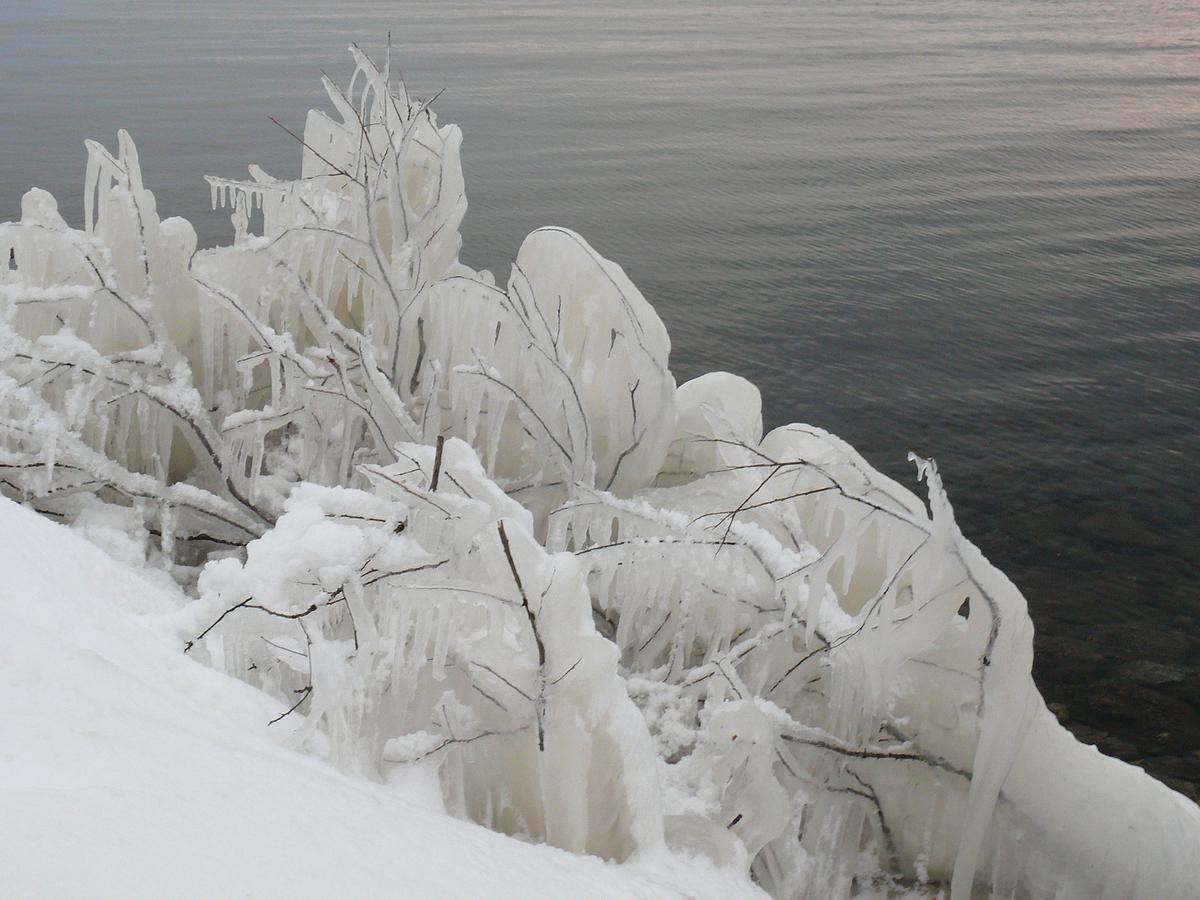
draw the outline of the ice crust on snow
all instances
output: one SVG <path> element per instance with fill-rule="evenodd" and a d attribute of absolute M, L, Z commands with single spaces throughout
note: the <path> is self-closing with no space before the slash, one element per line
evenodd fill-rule
<path fill-rule="evenodd" d="M 458 132 L 357 49 L 349 90 L 324 80 L 335 115 L 309 114 L 299 180 L 209 178 L 214 203 L 232 210 L 233 244 L 199 253 L 189 223 L 159 217 L 128 134 L 119 134 L 117 155 L 89 142 L 84 230 L 68 228 L 48 193 L 30 191 L 19 222 L 0 226 L 0 253 L 17 264 L 0 272 L 0 488 L 101 543 L 128 566 L 149 565 L 196 589 L 186 603 L 159 583 L 133 593 L 170 597 L 157 626 L 191 659 L 124 626 L 80 634 L 175 674 L 160 695 L 189 697 L 202 680 L 221 704 L 255 712 L 259 732 L 228 739 L 238 772 L 287 757 L 256 812 L 274 821 L 293 817 L 306 790 L 334 816 L 376 797 L 425 797 L 425 809 L 383 817 L 450 816 L 625 867 L 536 851 L 612 878 L 664 877 L 691 892 L 700 872 L 727 895 L 760 887 L 776 897 L 874 896 L 1180 898 L 1195 896 L 1200 809 L 1144 774 L 1078 743 L 1050 716 L 1031 679 L 1032 627 L 1021 593 L 961 535 L 934 463 L 913 457 L 929 503 L 880 473 L 836 435 L 799 423 L 763 434 L 761 396 L 745 378 L 714 372 L 676 387 L 666 328 L 627 275 L 567 228 L 539 228 L 524 241 L 505 284 L 458 261 L 465 196 Z M 395 833 L 365 812 L 360 840 L 377 847 Z M 380 890 L 358 869 L 332 893 Z M 104 792 L 94 796 L 97 816 L 134 807 Z M 266 727 L 317 763 L 261 741 Z M 527 847 L 469 828 L 480 847 Z M 354 803 L 330 800 L 330 784 L 353 784 Z M 60 619 L 91 596 L 75 584 Z M 72 733 L 45 720 L 48 748 Z M 185 800 L 219 817 L 199 788 Z M 46 796 L 36 795 L 30 814 L 52 816 Z M 218 765 L 190 746 L 202 774 Z M 196 661 L 250 684 L 240 690 Z M 129 612 L 115 599 L 108 615 L 123 623 Z"/>

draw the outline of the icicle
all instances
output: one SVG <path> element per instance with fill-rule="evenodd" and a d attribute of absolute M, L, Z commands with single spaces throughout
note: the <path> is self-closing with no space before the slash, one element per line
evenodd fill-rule
<path fill-rule="evenodd" d="M 431 675 L 434 680 L 439 682 L 445 680 L 445 665 L 451 642 L 451 627 L 452 623 L 451 608 L 445 605 L 439 605 L 433 642 L 432 665 Z"/>

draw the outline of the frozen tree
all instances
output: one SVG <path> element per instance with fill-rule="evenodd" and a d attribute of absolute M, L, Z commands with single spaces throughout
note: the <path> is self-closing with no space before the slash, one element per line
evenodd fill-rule
<path fill-rule="evenodd" d="M 126 133 L 115 156 L 89 142 L 84 229 L 69 228 L 46 192 L 27 193 L 20 220 L 0 232 L 0 482 L 5 493 L 68 521 L 99 507 L 120 509 L 153 536 L 156 558 L 186 581 L 203 565 L 182 622 L 187 652 L 278 697 L 294 744 L 369 779 L 422 767 L 436 772 L 448 809 L 491 828 L 618 861 L 659 852 L 698 855 L 751 876 L 773 896 L 1194 897 L 1193 854 L 1200 845 L 1200 810 L 1143 773 L 1076 742 L 1047 711 L 1031 680 L 1032 628 L 1021 593 L 960 534 L 933 462 L 914 458 L 929 504 L 875 470 L 847 444 L 817 428 L 794 424 L 763 435 L 759 391 L 738 376 L 716 372 L 675 387 L 664 325 L 623 271 L 566 228 L 539 228 L 524 241 L 505 286 L 458 261 L 465 201 L 458 132 L 355 47 L 356 70 L 346 91 L 325 79 L 334 116 L 311 112 L 300 143 L 301 177 L 281 181 L 252 166 L 248 181 L 209 178 L 214 203 L 232 210 L 233 244 L 200 252 L 185 220 L 159 217 Z"/>

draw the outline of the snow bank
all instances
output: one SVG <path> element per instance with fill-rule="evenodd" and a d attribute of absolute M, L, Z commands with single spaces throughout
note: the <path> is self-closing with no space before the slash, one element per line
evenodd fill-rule
<path fill-rule="evenodd" d="M 440 797 L 418 774 L 399 784 L 381 785 L 346 777 L 318 761 L 283 748 L 267 722 L 283 710 L 263 693 L 187 659 L 165 625 L 183 598 L 170 586 L 115 560 L 73 532 L 0 497 L 0 787 L 0 866 L 4 895 L 16 897 L 484 897 L 723 897 L 753 894 L 747 885 L 724 880 L 703 865 L 689 871 L 666 859 L 644 861 L 640 867 L 620 867 L 546 846 L 533 846 L 455 819 L 438 810 Z"/>

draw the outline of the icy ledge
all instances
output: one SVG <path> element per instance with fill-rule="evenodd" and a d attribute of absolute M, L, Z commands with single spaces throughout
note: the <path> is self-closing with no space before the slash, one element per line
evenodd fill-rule
<path fill-rule="evenodd" d="M 1194 898 L 1200 809 L 1142 773 L 1079 744 L 1049 715 L 1031 679 L 1032 628 L 1021 593 L 961 535 L 933 462 L 913 457 L 928 501 L 875 471 L 853 448 L 819 428 L 794 424 L 763 435 L 759 391 L 739 376 L 715 372 L 676 387 L 664 324 L 623 271 L 566 228 L 539 228 L 523 242 L 505 285 L 460 263 L 458 228 L 466 209 L 458 132 L 357 49 L 350 88 L 324 83 L 336 116 L 309 113 L 299 179 L 279 180 L 252 166 L 249 181 L 210 178 L 213 201 L 232 208 L 233 244 L 200 253 L 188 222 L 160 217 L 124 131 L 116 154 L 90 143 L 84 229 L 69 228 L 45 191 L 27 193 L 20 222 L 0 226 L 0 490 L 101 540 L 139 566 L 146 558 L 187 586 L 192 599 L 164 622 L 176 651 L 144 649 L 166 671 L 198 671 L 182 654 L 250 683 L 261 727 L 357 779 L 356 796 L 378 796 L 367 784 L 424 783 L 444 811 L 503 833 L 620 863 L 635 872 L 668 871 L 685 892 L 699 872 L 731 892 L 752 880 L 775 897 L 915 896 L 1057 898 Z M 300 815 L 271 831 L 277 865 L 293 860 Z M 293 811 L 310 784 L 281 765 L 278 802 Z M 189 689 L 161 681 L 162 709 L 178 709 Z M 363 872 L 323 864 L 357 887 Z M 361 841 L 391 841 L 367 824 Z"/>

